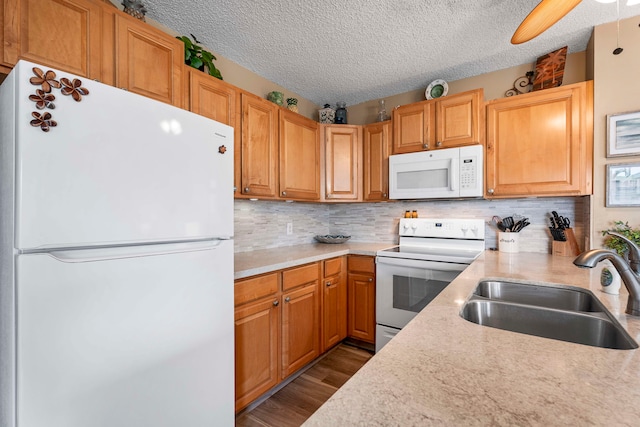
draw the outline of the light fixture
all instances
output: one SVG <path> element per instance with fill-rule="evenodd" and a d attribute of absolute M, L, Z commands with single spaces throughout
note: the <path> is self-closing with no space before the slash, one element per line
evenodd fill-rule
<path fill-rule="evenodd" d="M 619 31 L 620 19 L 619 4 L 619 0 L 616 0 L 617 14 L 617 19 L 616 40 L 616 49 L 612 50 L 614 55 L 619 55 L 623 50 L 624 49 L 619 46 L 619 37 L 620 29 Z"/>

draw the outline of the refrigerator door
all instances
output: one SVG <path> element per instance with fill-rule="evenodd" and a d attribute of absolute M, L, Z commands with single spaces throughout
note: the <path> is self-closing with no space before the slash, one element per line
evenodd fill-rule
<path fill-rule="evenodd" d="M 29 249 L 124 244 L 135 242 L 182 241 L 210 237 L 233 237 L 233 128 L 181 109 L 80 77 L 80 86 L 90 91 L 77 101 L 71 96 L 64 96 L 60 89 L 52 89 L 55 109 L 37 110 L 37 103 L 29 99 L 40 87 L 29 82 L 36 64 L 21 61 L 16 68 L 16 148 L 15 171 L 16 221 L 16 248 Z M 49 112 L 58 125 L 44 132 L 41 127 L 32 125 L 33 113 L 42 114 Z M 76 76 L 55 70 L 56 79 L 66 78 L 72 80 Z"/>
<path fill-rule="evenodd" d="M 234 421 L 233 252 L 233 241 L 216 241 L 183 248 L 185 252 L 175 252 L 175 246 L 147 248 L 147 252 L 155 251 L 156 255 L 142 255 L 139 249 L 131 258 L 120 252 L 111 257 L 104 253 L 90 253 L 83 262 L 80 250 L 68 263 L 66 253 L 44 254 L 25 254 L 17 256 L 17 425 L 21 427 L 138 427 L 142 425 L 156 427 L 233 425 Z"/>

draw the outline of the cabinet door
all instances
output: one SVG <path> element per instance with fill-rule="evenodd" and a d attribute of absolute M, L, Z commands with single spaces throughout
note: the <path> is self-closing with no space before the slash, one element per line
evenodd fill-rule
<path fill-rule="evenodd" d="M 353 201 L 361 199 L 362 166 L 361 131 L 361 126 L 337 125 L 337 126 L 324 126 L 324 146 L 325 190 L 325 200 L 348 200 Z"/>
<path fill-rule="evenodd" d="M 399 107 L 393 110 L 393 154 L 399 154 L 420 151 L 435 148 L 435 111 L 433 101 L 424 101 Z"/>
<path fill-rule="evenodd" d="M 492 101 L 487 107 L 487 196 L 492 197 L 571 195 L 591 194 L 592 185 L 592 120 L 593 114 L 592 81 Z"/>
<path fill-rule="evenodd" d="M 348 277 L 348 336 L 371 343 L 375 343 L 375 280 L 373 274 L 367 274 L 353 273 L 349 272 Z"/>
<path fill-rule="evenodd" d="M 364 158 L 363 162 L 364 172 L 364 200 L 371 201 L 381 201 L 388 200 L 388 182 L 389 178 L 388 165 L 388 159 L 391 148 L 391 122 L 382 122 L 364 126 L 363 131 L 363 154 Z"/>
<path fill-rule="evenodd" d="M 326 351 L 343 340 L 347 335 L 347 286 L 343 275 L 329 277 L 324 279 L 322 284 L 323 290 L 323 350 Z"/>
<path fill-rule="evenodd" d="M 482 128 L 481 107 L 483 90 L 477 90 L 445 97 L 436 101 L 436 148 L 448 148 L 481 143 Z"/>
<path fill-rule="evenodd" d="M 236 116 L 236 105 L 237 93 L 236 89 L 220 80 L 213 77 L 201 71 L 188 67 L 188 82 L 187 105 L 189 110 L 195 113 L 228 125 L 235 128 Z"/>
<path fill-rule="evenodd" d="M 296 113 L 281 108 L 279 125 L 280 137 L 279 164 L 280 186 L 280 197 L 288 199 L 309 200 L 320 200 L 320 144 L 318 123 Z"/>
<path fill-rule="evenodd" d="M 277 118 L 278 110 L 277 105 L 253 95 L 242 93 L 241 98 L 242 107 L 241 160 L 241 195 L 252 197 L 260 196 L 276 197 L 277 186 L 278 140 Z"/>
<path fill-rule="evenodd" d="M 183 101 L 181 81 L 181 76 L 184 60 L 184 46 L 182 41 L 131 17 L 118 14 L 115 19 L 116 33 L 116 85 L 135 93 L 180 107 Z"/>
<path fill-rule="evenodd" d="M 279 382 L 278 369 L 278 328 L 280 317 L 279 299 L 275 297 L 269 297 L 235 309 L 235 380 L 236 412 L 245 407 L 254 400 Z"/>
<path fill-rule="evenodd" d="M 20 59 L 25 59 L 94 79 L 100 79 L 101 66 L 102 33 L 101 16 L 102 6 L 96 2 L 85 0 L 16 0 L 12 1 L 4 0 L 3 30 L 3 64 L 12 66 Z"/>
<path fill-rule="evenodd" d="M 319 350 L 320 344 L 319 334 L 320 326 L 319 316 L 320 301 L 318 291 L 318 278 L 313 283 L 283 294 L 282 331 L 282 360 L 281 379 L 285 378 L 316 358 L 320 354 Z"/>

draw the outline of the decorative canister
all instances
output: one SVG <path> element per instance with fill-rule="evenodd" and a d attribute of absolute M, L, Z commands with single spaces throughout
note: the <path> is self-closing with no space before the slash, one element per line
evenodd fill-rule
<path fill-rule="evenodd" d="M 282 92 L 275 91 L 271 91 L 267 96 L 267 99 L 272 102 L 280 106 L 283 106 L 284 100 L 284 96 Z"/>
<path fill-rule="evenodd" d="M 145 7 L 140 0 L 123 0 L 121 4 L 124 6 L 123 11 L 128 14 L 146 23 L 145 15 L 147 11 Z"/>
<path fill-rule="evenodd" d="M 336 103 L 337 107 L 335 114 L 335 123 L 338 124 L 347 124 L 347 116 L 346 103 L 344 102 L 338 102 Z"/>
<path fill-rule="evenodd" d="M 320 123 L 329 124 L 333 124 L 335 119 L 335 110 L 331 108 L 329 104 L 324 104 L 324 108 L 323 108 L 317 111 L 319 111 L 319 121 Z"/>
<path fill-rule="evenodd" d="M 385 99 L 380 99 L 379 102 L 378 119 L 377 117 L 378 122 L 380 122 L 388 120 L 389 118 L 386 111 Z"/>
<path fill-rule="evenodd" d="M 286 99 L 287 105 L 287 107 L 289 110 L 297 113 L 298 111 L 298 105 L 297 107 L 298 99 L 296 98 L 288 98 Z"/>

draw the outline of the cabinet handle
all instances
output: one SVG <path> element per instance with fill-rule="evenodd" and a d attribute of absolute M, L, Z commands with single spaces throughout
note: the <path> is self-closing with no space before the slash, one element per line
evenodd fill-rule
<path fill-rule="evenodd" d="M 285 302 L 289 302 L 290 301 L 290 297 L 286 297 L 285 300 Z"/>
<path fill-rule="evenodd" d="M 278 300 L 274 300 L 273 302 L 273 306 L 277 306 L 279 305 L 279 301 Z"/>
<path fill-rule="evenodd" d="M 490 188 L 487 190 L 488 194 L 494 194 L 494 189 L 492 188 Z"/>
<path fill-rule="evenodd" d="M 286 191 L 282 191 L 281 195 L 282 193 L 282 196 L 286 196 Z"/>
<path fill-rule="evenodd" d="M 422 145 L 423 150 L 424 149 L 428 149 L 429 148 L 429 144 L 425 143 Z"/>
<path fill-rule="evenodd" d="M 436 147 L 440 147 L 442 144 L 442 142 L 441 141 L 437 141 L 436 143 Z"/>
<path fill-rule="evenodd" d="M 326 286 L 329 287 L 330 287 L 332 283 L 329 281 L 327 283 L 326 281 Z"/>
<path fill-rule="evenodd" d="M 250 188 L 249 187 L 245 187 L 244 190 L 245 193 L 249 193 L 250 192 Z"/>

